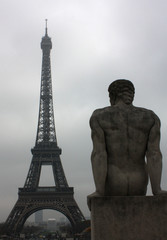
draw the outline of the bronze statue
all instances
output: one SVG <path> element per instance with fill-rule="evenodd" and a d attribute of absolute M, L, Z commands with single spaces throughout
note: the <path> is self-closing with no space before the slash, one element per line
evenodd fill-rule
<path fill-rule="evenodd" d="M 108 88 L 111 106 L 95 110 L 92 115 L 90 121 L 90 125 L 92 133 L 93 149 L 91 157 L 92 167 L 96 190 L 95 193 L 88 196 L 88 205 L 90 205 L 90 198 L 97 196 L 131 196 L 146 195 L 148 180 L 148 175 L 150 179 L 153 195 L 167 194 L 167 192 L 162 190 L 160 186 L 162 166 L 162 157 L 159 145 L 160 143 L 160 120 L 154 112 L 150 110 L 133 106 L 132 102 L 133 102 L 135 90 L 133 84 L 129 80 L 121 79 L 112 82 Z M 146 157 L 147 163 L 145 160 Z"/>

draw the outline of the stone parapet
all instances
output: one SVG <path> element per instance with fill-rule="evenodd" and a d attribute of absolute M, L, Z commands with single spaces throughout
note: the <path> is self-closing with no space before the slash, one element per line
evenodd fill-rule
<path fill-rule="evenodd" d="M 151 196 L 119 197 L 116 196 L 112 197 L 101 197 L 93 198 L 91 204 L 91 224 L 92 240 L 167 240 L 167 196 Z"/>

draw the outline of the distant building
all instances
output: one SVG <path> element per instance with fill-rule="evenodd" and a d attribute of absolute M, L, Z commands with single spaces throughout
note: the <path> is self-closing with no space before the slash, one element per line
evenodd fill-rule
<path fill-rule="evenodd" d="M 43 210 L 41 210 L 36 212 L 35 213 L 35 223 L 39 224 L 42 223 L 43 223 Z"/>
<path fill-rule="evenodd" d="M 56 219 L 52 218 L 51 218 L 49 219 L 48 220 L 47 229 L 51 231 L 56 231 L 57 230 L 57 226 Z"/>

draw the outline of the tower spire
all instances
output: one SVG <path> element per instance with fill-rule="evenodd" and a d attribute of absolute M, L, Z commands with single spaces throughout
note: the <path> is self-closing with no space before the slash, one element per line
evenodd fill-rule
<path fill-rule="evenodd" d="M 47 27 L 47 23 L 48 19 L 45 19 L 45 36 L 49 35 L 48 34 Z"/>

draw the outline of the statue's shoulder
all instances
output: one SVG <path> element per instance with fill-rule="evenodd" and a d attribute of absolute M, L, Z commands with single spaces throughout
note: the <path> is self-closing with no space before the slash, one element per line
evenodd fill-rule
<path fill-rule="evenodd" d="M 110 111 L 111 107 L 109 106 L 110 107 L 99 108 L 101 109 L 96 109 L 92 114 L 90 118 L 90 126 L 96 125 L 97 123 L 101 122 L 101 121 L 103 118 L 105 114 L 105 113 Z"/>
<path fill-rule="evenodd" d="M 93 117 L 97 118 L 100 117 L 106 113 L 107 112 L 111 110 L 111 106 L 107 106 L 109 107 L 99 108 L 101 109 L 96 109 L 92 114 L 91 118 L 95 118 Z"/>
<path fill-rule="evenodd" d="M 152 110 L 140 107 L 138 107 L 134 106 L 134 111 L 140 113 L 138 114 L 143 114 L 144 115 L 152 118 L 155 119 L 159 120 L 159 118 L 154 112 L 153 110 L 152 112 Z"/>

